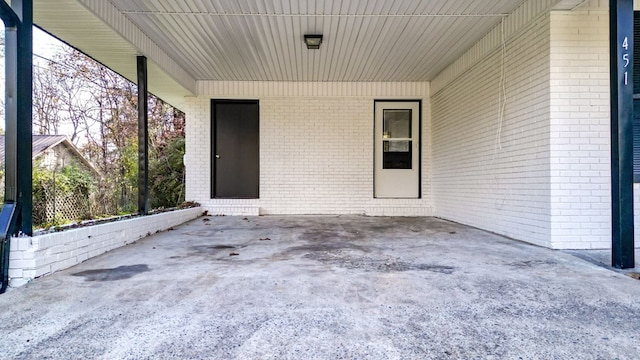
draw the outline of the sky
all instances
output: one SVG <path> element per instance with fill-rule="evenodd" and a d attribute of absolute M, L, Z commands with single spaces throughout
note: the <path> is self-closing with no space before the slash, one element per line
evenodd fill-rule
<path fill-rule="evenodd" d="M 43 31 L 36 27 L 34 27 L 33 32 L 33 41 L 34 63 L 38 57 L 39 58 L 43 57 L 46 58 L 51 58 L 55 53 L 59 51 L 60 47 L 67 45 L 60 41 L 56 38 Z"/>
<path fill-rule="evenodd" d="M 34 63 L 38 62 L 38 59 L 47 58 L 51 58 L 58 50 L 62 46 L 66 46 L 65 44 L 54 37 L 34 26 L 33 31 L 33 41 Z M 1 64 L 2 71 L 1 73 L 4 77 L 4 57 L 2 57 Z M 0 21 L 0 31 L 4 32 L 4 25 Z"/>
<path fill-rule="evenodd" d="M 50 59 L 63 46 L 67 45 L 65 44 L 54 37 L 34 26 L 33 31 L 34 66 L 45 61 L 44 59 Z M 4 56 L 0 57 L 0 94 L 4 99 L 5 80 L 4 82 L 5 77 Z M 5 129 L 5 122 L 3 118 L 0 122 L 0 129 Z M 4 26 L 2 22 L 0 22 L 0 32 L 4 32 Z M 0 46 L 2 51 L 4 52 L 4 47 Z"/>

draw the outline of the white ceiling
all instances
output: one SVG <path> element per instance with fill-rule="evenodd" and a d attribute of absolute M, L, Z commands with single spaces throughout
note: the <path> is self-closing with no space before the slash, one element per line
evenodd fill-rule
<path fill-rule="evenodd" d="M 49 32 L 83 51 L 132 81 L 136 80 L 136 55 L 146 55 L 149 59 L 149 86 L 151 91 L 173 105 L 182 109 L 185 97 L 197 94 L 197 80 L 252 81 L 356 81 L 379 82 L 402 81 L 430 81 L 498 24 L 506 15 L 514 12 L 526 0 L 181 0 L 34 0 L 34 22 Z M 587 0 L 529 0 L 524 7 L 544 7 L 561 4 L 562 9 L 572 9 Z M 312 33 L 325 35 L 321 50 L 307 50 L 303 42 L 303 35 Z"/>
<path fill-rule="evenodd" d="M 501 18 L 517 8 L 524 0 L 274 0 L 266 1 L 234 0 L 108 0 L 115 6 L 196 80 L 331 81 L 429 81 L 500 22 Z M 324 40 L 320 50 L 307 50 L 303 42 L 303 34 L 324 34 Z"/>
<path fill-rule="evenodd" d="M 102 20 L 98 18 L 75 0 L 34 0 L 34 23 L 50 33 L 93 57 L 129 80 L 135 82 L 137 74 L 136 63 L 136 55 L 140 55 L 140 50 L 123 38 Z M 148 67 L 150 91 L 164 100 L 183 110 L 185 96 L 194 95 L 193 91 L 181 81 L 170 74 L 152 61 L 150 61 Z"/>

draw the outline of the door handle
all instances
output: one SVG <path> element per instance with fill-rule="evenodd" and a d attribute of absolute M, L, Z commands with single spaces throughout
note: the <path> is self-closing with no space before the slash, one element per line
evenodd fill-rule
<path fill-rule="evenodd" d="M 216 159 L 220 159 L 220 155 L 218 154 L 216 154 L 215 157 Z"/>

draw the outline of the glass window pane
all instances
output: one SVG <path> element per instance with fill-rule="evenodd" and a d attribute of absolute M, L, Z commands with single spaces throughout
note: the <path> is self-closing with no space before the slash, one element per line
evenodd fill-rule
<path fill-rule="evenodd" d="M 412 141 L 404 141 L 383 141 L 383 169 L 412 169 Z"/>
<path fill-rule="evenodd" d="M 383 138 L 387 139 L 394 138 L 411 138 L 411 109 L 401 109 L 395 110 L 384 110 L 383 117 Z"/>

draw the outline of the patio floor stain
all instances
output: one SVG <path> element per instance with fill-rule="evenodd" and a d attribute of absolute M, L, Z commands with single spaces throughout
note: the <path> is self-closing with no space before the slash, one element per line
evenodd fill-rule
<path fill-rule="evenodd" d="M 121 266 L 115 268 L 95 269 L 87 270 L 71 274 L 74 276 L 79 276 L 84 277 L 86 281 L 112 281 L 128 279 L 140 273 L 150 271 L 150 268 L 145 264 L 135 264 L 137 265 Z"/>

